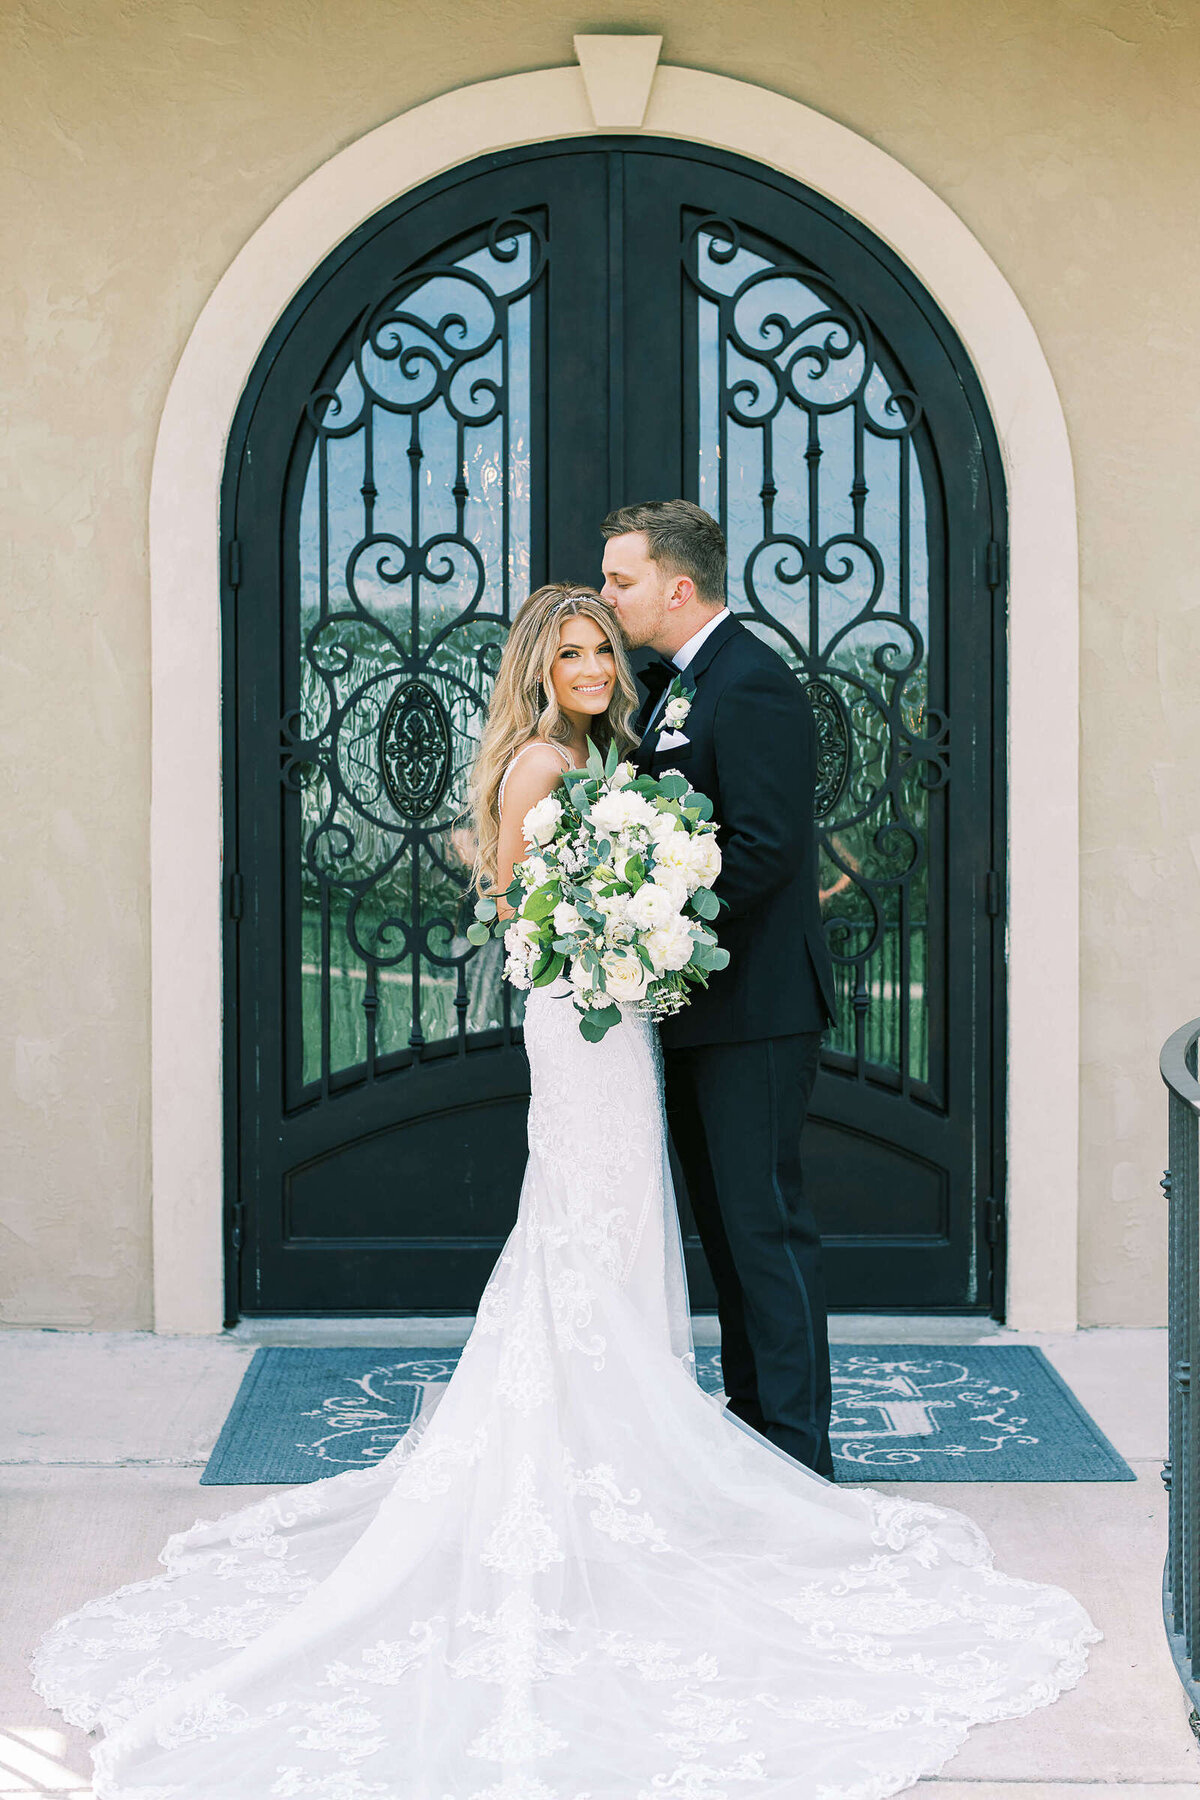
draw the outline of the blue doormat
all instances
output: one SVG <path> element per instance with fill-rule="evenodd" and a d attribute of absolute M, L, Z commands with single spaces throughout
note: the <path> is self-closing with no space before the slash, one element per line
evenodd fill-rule
<path fill-rule="evenodd" d="M 1040 1349 L 1028 1346 L 840 1345 L 832 1346 L 833 1402 L 831 1437 L 838 1482 L 973 1482 L 1133 1481 L 1134 1473 L 1093 1421 Z M 201 1485 L 300 1484 L 382 1460 L 420 1413 L 427 1392 L 450 1380 L 460 1353 L 458 1349 L 263 1348 L 252 1359 L 201 1480 Z M 699 1383 L 709 1392 L 721 1391 L 718 1349 L 697 1349 Z"/>

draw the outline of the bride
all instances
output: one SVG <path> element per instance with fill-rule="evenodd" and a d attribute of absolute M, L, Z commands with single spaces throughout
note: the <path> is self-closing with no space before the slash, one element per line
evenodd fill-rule
<path fill-rule="evenodd" d="M 515 1225 L 484 1291 L 474 1328 L 443 1396 L 380 1463 L 291 1489 L 173 1536 L 160 1555 L 166 1571 L 85 1606 L 50 1629 L 33 1658 L 36 1690 L 75 1725 L 105 1733 L 93 1753 L 98 1800 L 269 1800 L 740 1800 L 877 1800 L 942 1767 L 974 1724 L 1032 1712 L 1078 1681 L 1097 1630 L 1068 1592 L 996 1573 L 982 1532 L 961 1512 L 828 1482 L 742 1424 L 696 1384 L 680 1239 L 667 1156 L 656 1027 L 629 1009 L 598 1045 L 585 1042 L 564 983 L 530 992 L 524 1029 L 532 1082 L 528 1162 Z M 501 891 L 522 854 L 521 819 L 592 739 L 628 748 L 635 691 L 613 614 L 591 589 L 541 588 L 522 608 L 505 650 L 472 789 L 482 874 Z"/>

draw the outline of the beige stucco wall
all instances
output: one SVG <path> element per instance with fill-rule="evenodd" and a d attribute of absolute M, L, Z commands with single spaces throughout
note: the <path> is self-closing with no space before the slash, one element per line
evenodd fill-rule
<path fill-rule="evenodd" d="M 856 8 L 783 0 L 743 7 L 663 0 L 652 13 L 610 3 L 574 17 L 538 0 L 442 0 L 438 6 L 323 0 L 321 4 L 42 4 L 4 12 L 0 84 L 8 237 L 3 301 L 19 351 L 9 383 L 3 726 L 9 772 L 0 1038 L 9 1070 L 0 1204 L 0 1316 L 9 1323 L 149 1325 L 148 869 L 149 673 L 146 507 L 156 420 L 188 331 L 224 267 L 277 201 L 333 152 L 401 109 L 461 83 L 570 61 L 573 30 L 661 29 L 664 58 L 771 86 L 829 114 L 904 162 L 958 211 L 1011 281 L 1040 335 L 1063 398 L 1079 479 L 1082 578 L 1083 1037 L 1080 1316 L 1084 1322 L 1147 1324 L 1163 1317 L 1162 1103 L 1155 1065 L 1160 1038 L 1200 1006 L 1200 790 L 1187 760 L 1200 720 L 1195 680 L 1200 604 L 1188 558 L 1196 537 L 1198 245 L 1190 222 L 1200 131 L 1192 116 L 1200 66 L 1200 11 L 1179 1 L 962 6 L 961 0 L 866 0 Z"/>

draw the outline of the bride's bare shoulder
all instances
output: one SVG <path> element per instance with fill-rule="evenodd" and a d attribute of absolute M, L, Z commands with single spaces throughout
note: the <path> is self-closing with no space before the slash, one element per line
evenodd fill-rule
<path fill-rule="evenodd" d="M 565 768 L 572 766 L 570 758 L 565 751 L 545 740 L 533 738 L 517 752 L 508 765 L 502 784 L 502 804 L 519 806 L 522 818 L 532 805 L 552 792 Z"/>

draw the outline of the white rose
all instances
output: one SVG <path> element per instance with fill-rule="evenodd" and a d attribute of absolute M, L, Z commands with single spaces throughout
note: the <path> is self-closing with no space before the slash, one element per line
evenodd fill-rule
<path fill-rule="evenodd" d="M 682 969 L 692 959 L 693 941 L 689 928 L 683 920 L 678 919 L 658 927 L 648 933 L 642 940 L 643 944 L 659 972 Z"/>
<path fill-rule="evenodd" d="M 562 815 L 562 805 L 551 794 L 535 804 L 527 813 L 523 821 L 523 833 L 526 841 L 541 846 L 549 844 L 554 836 Z"/>
<path fill-rule="evenodd" d="M 677 917 L 682 903 L 677 892 L 657 881 L 648 881 L 629 899 L 627 917 L 638 929 L 645 930 L 653 929 Z"/>
<path fill-rule="evenodd" d="M 628 785 L 635 777 L 635 770 L 630 763 L 623 761 L 618 764 L 608 784 L 611 790 L 618 790 Z"/>
<path fill-rule="evenodd" d="M 563 900 L 554 908 L 553 917 L 555 935 L 562 937 L 583 929 L 583 921 L 575 906 Z"/>
<path fill-rule="evenodd" d="M 649 973 L 639 958 L 616 950 L 605 951 L 602 959 L 605 976 L 607 997 L 617 1002 L 632 1002 L 641 998 L 649 978 Z"/>
<path fill-rule="evenodd" d="M 673 730 L 679 729 L 685 722 L 690 711 L 691 704 L 688 699 L 681 697 L 670 699 L 664 709 L 663 716 L 664 725 Z"/>

